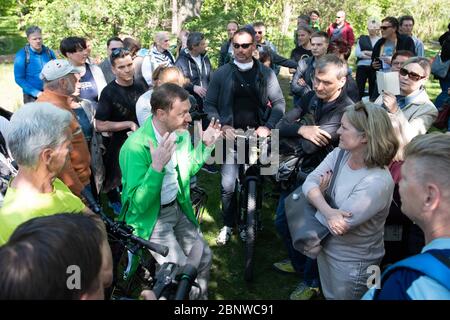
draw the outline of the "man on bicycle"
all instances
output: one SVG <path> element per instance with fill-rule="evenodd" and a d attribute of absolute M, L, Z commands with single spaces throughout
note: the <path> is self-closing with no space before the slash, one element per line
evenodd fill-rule
<path fill-rule="evenodd" d="M 222 66 L 213 74 L 205 100 L 204 108 L 210 119 L 215 118 L 221 120 L 223 136 L 230 140 L 235 140 L 235 129 L 247 130 L 247 128 L 254 128 L 258 136 L 267 137 L 285 112 L 285 101 L 275 73 L 257 60 L 253 58 L 253 54 L 256 49 L 255 32 L 251 27 L 245 27 L 238 30 L 234 35 L 232 41 L 234 56 L 234 61 Z M 218 245 L 224 245 L 229 241 L 236 218 L 236 201 L 235 188 L 238 172 L 237 156 L 234 150 L 225 150 L 225 161 L 221 169 L 221 195 L 224 226 L 220 231 L 216 241 Z"/>

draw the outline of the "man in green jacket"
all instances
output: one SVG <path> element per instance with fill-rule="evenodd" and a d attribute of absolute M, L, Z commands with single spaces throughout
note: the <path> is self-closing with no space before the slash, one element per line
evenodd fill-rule
<path fill-rule="evenodd" d="M 190 198 L 190 178 L 195 175 L 209 157 L 216 141 L 221 134 L 219 122 L 213 119 L 207 129 L 203 133 L 200 126 L 201 139 L 193 149 L 190 136 L 186 129 L 191 121 L 189 95 L 184 89 L 174 84 L 168 83 L 155 89 L 151 96 L 152 116 L 148 118 L 144 125 L 129 137 L 121 149 L 119 160 L 122 173 L 123 192 L 122 197 L 123 208 L 119 218 L 135 228 L 136 235 L 149 240 L 169 247 L 169 253 L 166 258 L 154 252 L 153 254 L 158 263 L 171 262 L 181 265 L 186 264 L 187 256 L 198 239 L 205 244 L 198 270 L 197 280 L 201 289 L 201 296 L 192 298 L 207 299 L 207 286 L 211 261 L 211 250 L 203 238 L 193 210 Z"/>

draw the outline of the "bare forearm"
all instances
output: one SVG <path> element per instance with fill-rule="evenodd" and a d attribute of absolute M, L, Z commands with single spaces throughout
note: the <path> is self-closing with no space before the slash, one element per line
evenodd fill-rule
<path fill-rule="evenodd" d="M 130 129 L 133 123 L 132 121 L 112 122 L 114 121 L 104 121 L 96 120 L 96 127 L 97 131 L 102 132 L 115 132 Z"/>
<path fill-rule="evenodd" d="M 307 197 L 310 203 L 320 212 L 326 217 L 324 218 L 329 218 L 329 216 L 328 212 L 332 209 L 326 201 L 322 193 L 319 188 L 320 187 L 315 187 L 308 192 Z"/>

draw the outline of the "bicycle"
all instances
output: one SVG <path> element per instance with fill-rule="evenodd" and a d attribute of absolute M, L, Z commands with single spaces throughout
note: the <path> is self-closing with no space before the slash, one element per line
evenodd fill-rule
<path fill-rule="evenodd" d="M 239 166 L 239 171 L 237 187 L 238 194 L 239 230 L 240 237 L 245 243 L 245 256 L 244 279 L 249 282 L 253 280 L 254 262 L 254 249 L 258 231 L 262 229 L 261 218 L 263 182 L 263 175 L 261 175 L 261 168 L 269 165 L 261 163 L 261 159 L 260 155 L 266 153 L 267 154 L 270 138 L 267 138 L 262 141 L 252 134 L 245 135 L 236 135 L 236 139 L 244 139 L 246 155 L 245 163 Z"/>

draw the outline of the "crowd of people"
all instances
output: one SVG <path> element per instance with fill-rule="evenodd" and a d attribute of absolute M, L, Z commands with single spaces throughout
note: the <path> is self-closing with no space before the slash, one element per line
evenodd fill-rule
<path fill-rule="evenodd" d="M 257 137 L 269 137 L 274 129 L 279 131 L 280 143 L 293 147 L 299 160 L 296 169 L 305 176 L 281 187 L 274 221 L 289 257 L 272 265 L 277 271 L 297 274 L 301 280 L 289 299 L 306 300 L 321 296 L 328 299 L 450 299 L 448 278 L 450 271 L 450 134 L 428 132 L 437 118 L 450 105 L 450 31 L 440 37 L 441 51 L 433 63 L 424 56 L 424 43 L 413 34 L 415 19 L 411 16 L 370 18 L 367 23 L 368 34 L 356 38 L 343 10 L 337 12 L 335 21 L 324 30 L 320 30 L 320 12 L 315 10 L 298 16 L 293 49 L 289 58 L 283 57 L 266 36 L 266 25 L 260 21 L 241 26 L 237 21 L 229 21 L 226 27 L 228 37 L 221 47 L 218 69 L 214 70 L 207 53 L 207 40 L 202 32 L 182 30 L 176 50 L 170 48 L 170 34 L 164 31 L 156 32 L 151 48 L 145 48 L 134 38 L 111 37 L 106 44 L 107 58 L 97 64 L 90 56 L 90 40 L 72 35 L 61 40 L 58 54 L 42 44 L 42 29 L 33 25 L 26 30 L 28 44 L 15 55 L 14 72 L 16 82 L 23 90 L 23 105 L 14 114 L 4 113 L 0 118 L 2 201 L 0 212 L 0 299 L 103 299 L 105 290 L 113 281 L 113 261 L 104 226 L 96 213 L 102 210 L 102 197 L 117 219 L 133 227 L 136 236 L 169 247 L 168 256 L 151 253 L 159 265 L 168 262 L 184 265 L 191 250 L 199 241 L 203 243 L 197 278 L 200 290 L 191 290 L 191 299 L 208 299 L 208 288 L 213 252 L 204 238 L 192 206 L 190 191 L 199 170 L 221 174 L 220 190 L 223 225 L 217 232 L 216 245 L 225 247 L 238 229 L 237 183 L 239 172 L 238 151 L 222 141 L 234 141 L 238 132 L 252 129 Z M 331 232 L 316 254 L 298 251 L 285 206 L 287 197 L 298 188 L 316 211 L 315 218 Z M 287 67 L 293 76 L 289 87 L 295 105 L 289 111 L 277 77 L 281 67 Z M 396 72 L 400 93 L 377 89 L 377 74 L 381 72 Z M 442 91 L 433 103 L 428 96 L 425 85 L 432 73 L 438 78 Z M 369 269 L 374 266 L 387 269 L 381 278 L 382 288 L 368 288 Z M 68 288 L 67 267 L 82 267 L 81 288 Z M 347 62 L 354 47 L 356 59 L 356 76 Z M 141 296 L 150 299 L 156 298 L 147 289 Z M 220 163 L 208 164 L 219 155 L 224 155 Z M 446 73 L 434 71 L 446 65 Z M 199 134 L 195 142 L 193 130 Z"/>

